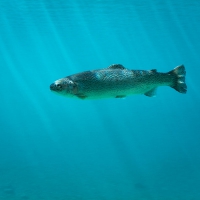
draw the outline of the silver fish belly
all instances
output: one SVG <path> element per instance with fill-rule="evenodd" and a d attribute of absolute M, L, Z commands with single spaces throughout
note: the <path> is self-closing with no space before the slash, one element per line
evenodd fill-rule
<path fill-rule="evenodd" d="M 76 74 L 60 79 L 56 81 L 50 85 L 50 90 L 67 97 L 74 97 L 82 99 L 90 99 L 113 98 L 122 98 L 130 95 L 137 94 L 144 94 L 150 97 L 155 96 L 156 88 L 160 86 L 169 86 L 181 93 L 187 93 L 187 87 L 185 81 L 185 67 L 182 65 L 175 68 L 167 73 L 158 73 L 155 69 L 151 70 L 130 70 L 126 68 L 119 64 L 115 64 L 104 69 L 88 71 Z"/>

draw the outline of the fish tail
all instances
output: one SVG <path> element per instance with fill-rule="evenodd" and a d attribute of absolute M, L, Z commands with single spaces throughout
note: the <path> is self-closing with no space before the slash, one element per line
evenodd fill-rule
<path fill-rule="evenodd" d="M 187 86 L 185 82 L 185 79 L 186 73 L 184 65 L 179 65 L 181 66 L 178 66 L 169 72 L 168 73 L 168 74 L 173 75 L 173 82 L 171 86 L 173 88 L 179 92 L 182 93 L 186 93 L 187 91 Z"/>

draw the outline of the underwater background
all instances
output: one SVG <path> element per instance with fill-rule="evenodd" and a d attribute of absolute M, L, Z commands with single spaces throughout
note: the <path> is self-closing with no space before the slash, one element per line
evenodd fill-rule
<path fill-rule="evenodd" d="M 196 0 L 153 0 L 128 0 L 124 1 L 120 0 L 0 0 L 0 79 L 1 83 L 0 92 L 1 97 L 0 108 L 0 200 L 129 200 L 200 200 L 200 66 L 200 1 Z M 169 87 L 159 87 L 155 98 L 150 98 L 143 95 L 131 96 L 123 99 L 83 100 L 66 98 L 51 92 L 48 86 L 58 79 L 76 73 L 89 70 L 105 68 L 114 63 L 119 63 L 130 69 L 140 69 L 145 70 L 156 69 L 160 72 L 168 72 L 178 65 L 184 64 L 187 72 L 186 81 L 188 88 L 187 94 L 181 94 Z"/>

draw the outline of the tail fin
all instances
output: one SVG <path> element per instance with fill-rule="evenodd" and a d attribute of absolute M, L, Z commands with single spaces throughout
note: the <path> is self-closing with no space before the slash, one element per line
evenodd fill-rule
<path fill-rule="evenodd" d="M 181 93 L 186 93 L 187 91 L 187 86 L 185 82 L 185 77 L 186 73 L 184 65 L 179 65 L 181 66 L 178 66 L 171 71 L 167 73 L 170 73 L 168 74 L 174 75 L 174 80 L 172 85 L 170 86 L 176 90 Z"/>

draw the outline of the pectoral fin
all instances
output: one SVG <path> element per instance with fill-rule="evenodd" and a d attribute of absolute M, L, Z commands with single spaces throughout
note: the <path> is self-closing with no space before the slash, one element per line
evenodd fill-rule
<path fill-rule="evenodd" d="M 75 95 L 77 96 L 77 97 L 81 99 L 86 99 L 88 97 L 86 95 L 79 93 Z"/>

